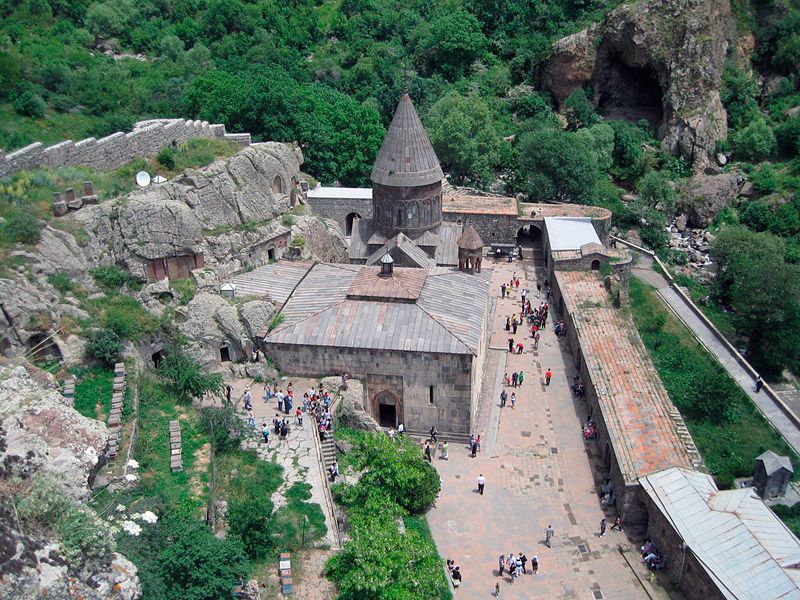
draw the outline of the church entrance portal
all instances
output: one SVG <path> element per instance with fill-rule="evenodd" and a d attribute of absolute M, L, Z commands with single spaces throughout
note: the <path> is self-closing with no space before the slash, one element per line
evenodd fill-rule
<path fill-rule="evenodd" d="M 381 427 L 386 427 L 395 428 L 398 424 L 400 415 L 399 414 L 400 402 L 396 395 L 388 391 L 382 391 L 376 395 L 375 399 L 376 411 L 376 417 Z"/>
<path fill-rule="evenodd" d="M 542 241 L 542 234 L 540 229 L 534 225 L 526 225 L 518 230 L 516 240 L 518 246 L 530 248 L 540 248 Z"/>

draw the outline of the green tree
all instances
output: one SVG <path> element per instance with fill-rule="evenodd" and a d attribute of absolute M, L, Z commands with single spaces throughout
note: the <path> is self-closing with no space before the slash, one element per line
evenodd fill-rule
<path fill-rule="evenodd" d="M 740 159 L 752 162 L 758 162 L 767 159 L 775 153 L 777 146 L 776 137 L 772 130 L 763 117 L 757 117 L 750 122 L 746 127 L 734 133 L 733 138 L 733 146 L 735 155 Z"/>
<path fill-rule="evenodd" d="M 45 113 L 46 109 L 46 105 L 41 96 L 32 90 L 27 90 L 18 96 L 13 105 L 16 112 L 25 116 L 36 118 L 42 117 Z"/>
<path fill-rule="evenodd" d="M 119 37 L 129 31 L 137 15 L 136 7 L 131 0 L 117 0 L 113 2 L 96 2 L 90 5 L 86 12 L 85 23 L 88 30 L 95 35 L 105 37 Z"/>
<path fill-rule="evenodd" d="M 483 54 L 487 46 L 488 41 L 482 31 L 480 23 L 474 15 L 462 9 L 439 12 L 430 22 L 423 23 L 418 31 L 417 62 L 429 72 L 440 72 L 449 79 L 453 79 L 463 74 L 470 65 Z"/>
<path fill-rule="evenodd" d="M 669 217 L 674 212 L 676 200 L 676 193 L 672 184 L 663 173 L 656 171 L 651 171 L 637 181 L 638 200 L 643 208 L 648 208 L 655 209 L 664 213 Z"/>
<path fill-rule="evenodd" d="M 222 393 L 223 379 L 219 373 L 207 373 L 196 360 L 185 354 L 178 348 L 173 347 L 168 351 L 167 356 L 160 362 L 157 372 L 167 380 L 172 391 L 181 402 L 188 403 L 195 399 L 199 399 L 208 393 L 217 394 Z"/>
<path fill-rule="evenodd" d="M 789 364 L 796 361 L 800 352 L 795 341 L 800 333 L 800 303 L 796 302 L 800 294 L 800 266 L 786 263 L 784 259 L 786 253 L 784 241 L 770 233 L 754 233 L 742 227 L 729 227 L 720 232 L 712 247 L 712 254 L 720 269 L 716 282 L 719 299 L 733 308 L 737 331 L 747 342 L 747 354 L 752 363 L 765 374 L 777 375 Z"/>
<path fill-rule="evenodd" d="M 499 149 L 504 142 L 495 129 L 491 111 L 476 93 L 465 97 L 455 92 L 450 92 L 431 107 L 426 120 L 428 124 L 426 128 L 438 158 L 457 183 L 461 185 L 468 179 L 479 185 L 486 184 L 491 180 L 492 168 L 498 163 L 500 156 Z"/>
<path fill-rule="evenodd" d="M 610 125 L 603 123 L 599 123 L 593 126 L 581 128 L 574 133 L 577 137 L 586 141 L 593 150 L 597 160 L 599 173 L 604 174 L 610 171 L 613 163 L 614 143 L 615 136 L 614 131 Z"/>
<path fill-rule="evenodd" d="M 755 99 L 758 92 L 757 84 L 750 75 L 741 71 L 734 64 L 730 63 L 724 68 L 721 94 L 721 98 L 727 110 L 729 125 L 737 130 L 743 127 L 759 116 L 758 104 Z"/>
<path fill-rule="evenodd" d="M 594 107 L 585 90 L 581 88 L 577 88 L 567 97 L 564 103 L 564 110 L 569 129 L 573 131 L 583 127 L 587 127 L 599 122 L 600 118 L 597 114 Z"/>
<path fill-rule="evenodd" d="M 122 342 L 117 333 L 111 329 L 101 329 L 91 334 L 84 349 L 85 356 L 92 359 L 95 359 L 108 366 L 112 366 L 117 362 L 119 355 L 122 350 Z"/>
<path fill-rule="evenodd" d="M 590 144 L 584 139 L 576 134 L 555 129 L 548 129 L 523 135 L 520 142 L 520 177 L 530 198 L 535 201 L 548 200 L 579 202 L 589 197 L 598 178 L 599 171 L 597 158 Z"/>

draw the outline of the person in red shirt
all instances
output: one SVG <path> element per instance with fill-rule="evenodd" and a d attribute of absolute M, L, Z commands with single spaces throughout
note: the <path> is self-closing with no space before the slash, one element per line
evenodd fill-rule
<path fill-rule="evenodd" d="M 546 386 L 549 386 L 552 376 L 552 372 L 550 368 L 549 367 L 545 374 Z"/>

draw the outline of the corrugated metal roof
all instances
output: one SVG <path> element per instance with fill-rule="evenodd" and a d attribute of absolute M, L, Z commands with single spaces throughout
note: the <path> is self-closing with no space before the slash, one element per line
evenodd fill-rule
<path fill-rule="evenodd" d="M 578 250 L 585 244 L 590 243 L 602 245 L 589 217 L 546 217 L 544 220 L 551 251 L 572 250 Z"/>
<path fill-rule="evenodd" d="M 366 188 L 330 187 L 319 186 L 307 192 L 308 197 L 312 198 L 333 199 L 372 199 L 372 188 Z"/>
<path fill-rule="evenodd" d="M 489 299 L 489 285 L 484 278 L 454 271 L 442 272 L 440 268 L 429 272 L 416 303 L 355 300 L 346 299 L 348 290 L 364 266 L 317 264 L 297 287 L 283 309 L 284 322 L 267 336 L 266 343 L 294 344 L 458 354 L 477 354 Z"/>
<path fill-rule="evenodd" d="M 371 175 L 371 180 L 378 184 L 397 187 L 408 187 L 428 185 L 441 181 L 444 177 L 437 157 L 410 98 L 407 93 L 402 96 L 375 162 Z"/>
<path fill-rule="evenodd" d="M 725 597 L 734 600 L 751 599 L 768 600 L 800 599 L 797 569 L 789 569 L 800 562 L 800 541 L 757 496 L 752 489 L 718 491 L 710 475 L 680 468 L 671 468 L 640 478 L 642 487 L 671 523 Z M 662 549 L 669 555 L 680 552 L 676 549 Z"/>

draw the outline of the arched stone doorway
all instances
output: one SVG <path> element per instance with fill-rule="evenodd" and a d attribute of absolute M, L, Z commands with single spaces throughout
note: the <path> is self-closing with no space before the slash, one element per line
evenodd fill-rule
<path fill-rule="evenodd" d="M 34 363 L 55 362 L 60 362 L 64 359 L 62 353 L 52 335 L 45 333 L 36 333 L 27 341 L 28 354 Z"/>
<path fill-rule="evenodd" d="M 402 403 L 396 395 L 388 390 L 384 390 L 376 394 L 374 401 L 374 415 L 379 424 L 383 427 L 387 427 L 396 428 L 399 423 L 402 422 Z"/>
<path fill-rule="evenodd" d="M 272 191 L 276 194 L 280 194 L 284 193 L 284 189 L 283 182 L 280 175 L 276 175 L 273 180 L 272 187 Z"/>
<path fill-rule="evenodd" d="M 542 233 L 540 227 L 530 224 L 532 225 L 527 225 L 520 228 L 517 233 L 516 240 L 517 245 L 526 248 L 541 248 L 542 240 Z"/>
<path fill-rule="evenodd" d="M 591 261 L 591 270 L 594 271 L 598 271 L 600 268 L 600 261 L 596 259 Z"/>
<path fill-rule="evenodd" d="M 352 234 L 352 230 L 354 221 L 357 217 L 358 219 L 362 218 L 360 214 L 353 212 L 348 214 L 347 215 L 345 221 L 345 231 L 346 237 L 350 237 Z"/>

